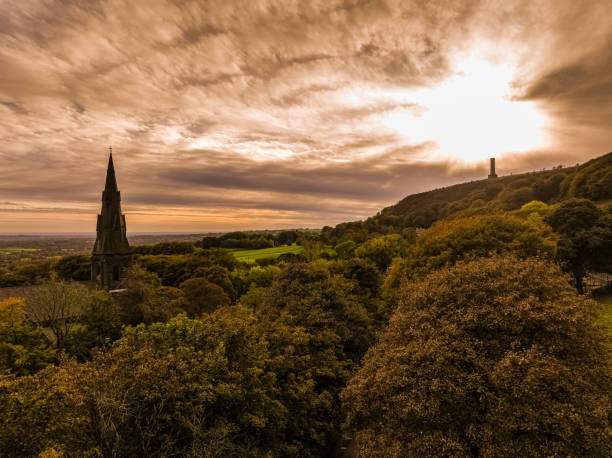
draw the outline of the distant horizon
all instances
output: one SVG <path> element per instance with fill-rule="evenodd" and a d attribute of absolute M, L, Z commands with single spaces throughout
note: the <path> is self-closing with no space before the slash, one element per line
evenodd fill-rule
<path fill-rule="evenodd" d="M 0 237 L 7 236 L 48 236 L 58 235 L 80 237 L 87 237 L 96 238 L 96 231 L 86 232 L 87 231 L 77 232 L 63 232 L 60 231 L 56 232 L 0 232 Z M 190 235 L 199 236 L 203 236 L 211 234 L 234 232 L 234 230 L 228 230 L 224 231 L 204 231 L 186 232 L 144 231 L 133 232 L 127 231 L 127 236 L 166 235 L 181 235 L 186 236 Z M 243 232 L 256 232 L 265 231 L 276 232 L 286 230 L 316 230 L 321 228 L 284 228 L 282 229 L 244 229 Z"/>
<path fill-rule="evenodd" d="M 178 231 L 174 230 L 142 231 L 130 231 L 130 218 L 139 214 L 129 212 L 130 205 L 123 205 L 127 221 L 127 237 L 146 235 L 201 235 L 223 233 L 238 231 L 271 231 L 294 230 L 318 230 L 325 226 L 335 226 L 341 223 L 365 219 L 376 214 L 385 208 L 396 204 L 405 198 L 412 195 L 424 193 L 468 182 L 485 181 L 489 178 L 480 176 L 473 179 L 454 180 L 445 185 L 425 189 L 405 195 L 393 202 L 388 203 L 384 206 L 373 210 L 373 212 L 361 218 L 341 220 L 334 223 L 308 227 L 304 226 L 262 227 L 247 227 L 241 226 L 237 227 L 203 231 L 199 230 Z M 90 231 L 49 231 L 37 231 L 0 231 L 0 236 L 42 236 L 46 235 L 53 236 L 61 235 L 77 237 L 96 237 L 96 230 Z M 497 178 L 552 170 L 557 167 L 569 168 L 578 166 L 609 153 L 602 153 L 599 155 L 586 158 L 584 161 L 572 164 L 557 164 L 536 170 L 519 170 L 507 173 L 499 172 L 499 163 L 496 158 L 492 157 L 486 160 L 487 167 L 489 167 L 489 159 L 496 159 Z M 90 216 L 92 227 L 95 227 L 95 219 L 100 211 L 98 207 Z M 3 211 L 0 207 L 0 216 Z"/>
<path fill-rule="evenodd" d="M 66 232 L 59 231 L 55 232 L 0 232 L 0 236 L 6 236 L 13 235 L 17 236 L 22 235 L 26 236 L 29 235 L 63 235 L 86 236 L 92 236 L 94 239 L 96 236 L 96 231 L 92 231 L 88 232 L 84 231 L 70 232 Z M 202 235 L 210 233 L 217 233 L 212 231 L 202 232 L 145 232 L 147 231 L 139 232 L 132 232 L 128 231 L 127 234 L 130 235 Z"/>

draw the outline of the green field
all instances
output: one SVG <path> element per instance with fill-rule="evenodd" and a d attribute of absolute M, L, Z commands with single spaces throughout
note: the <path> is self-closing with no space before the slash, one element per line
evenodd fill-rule
<path fill-rule="evenodd" d="M 34 248 L 27 248 L 9 247 L 0 247 L 0 252 L 6 252 L 10 253 L 14 252 L 27 251 L 31 252 L 34 251 L 40 251 L 40 249 Z"/>
<path fill-rule="evenodd" d="M 243 262 L 254 263 L 257 259 L 266 258 L 275 258 L 283 254 L 288 253 L 298 254 L 302 252 L 303 247 L 299 245 L 286 245 L 277 247 L 253 250 L 241 250 L 233 251 L 233 254 L 236 259 Z"/>

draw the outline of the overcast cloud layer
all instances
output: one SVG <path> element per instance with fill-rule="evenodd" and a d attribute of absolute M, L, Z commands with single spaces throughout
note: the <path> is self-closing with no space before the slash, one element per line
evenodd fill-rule
<path fill-rule="evenodd" d="M 113 145 L 115 164 L 130 231 L 206 231 L 255 228 L 314 227 L 367 217 L 408 194 L 487 176 L 487 165 L 481 155 L 498 157 L 498 172 L 504 174 L 584 161 L 610 151 L 612 113 L 612 18 L 607 1 L 424 1 L 386 0 L 232 1 L 0 0 L 0 231 L 93 231 L 105 172 L 109 144 Z M 507 101 L 537 113 L 537 143 L 522 145 L 511 138 L 523 139 L 524 128 L 500 124 L 500 134 L 485 144 L 480 156 L 466 155 L 464 149 L 486 133 L 479 122 L 461 124 L 460 90 L 442 92 L 453 81 L 468 78 L 473 60 L 511 72 Z M 461 137 L 421 128 L 433 109 L 448 113 L 445 126 L 461 125 Z M 496 113 L 472 113 L 468 108 L 464 115 L 496 120 Z"/>

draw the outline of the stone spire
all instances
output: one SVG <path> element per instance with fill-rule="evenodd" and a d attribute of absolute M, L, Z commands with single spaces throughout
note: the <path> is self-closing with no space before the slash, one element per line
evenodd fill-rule
<path fill-rule="evenodd" d="M 92 254 L 92 279 L 105 289 L 116 289 L 125 271 L 131 264 L 131 250 L 127 238 L 125 216 L 121 213 L 120 194 L 117 184 L 111 150 L 109 156 L 105 187 L 102 196 L 102 208 L 97 220 L 97 235 Z"/>
<path fill-rule="evenodd" d="M 112 158 L 112 150 L 113 149 L 109 148 L 110 151 L 109 156 L 109 160 L 107 170 L 106 182 L 105 187 L 105 191 L 118 191 L 117 184 L 115 174 L 114 166 Z"/>

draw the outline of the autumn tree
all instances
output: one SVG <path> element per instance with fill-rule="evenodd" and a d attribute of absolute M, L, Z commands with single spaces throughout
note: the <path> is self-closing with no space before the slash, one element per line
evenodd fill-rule
<path fill-rule="evenodd" d="M 159 321 L 165 321 L 183 311 L 181 307 L 183 294 L 179 289 L 161 285 L 161 281 L 157 274 L 150 272 L 139 266 L 135 265 L 130 268 L 121 283 L 121 288 L 126 290 L 116 297 L 120 307 L 121 321 L 126 324 L 135 325 L 141 323 L 151 323 Z"/>
<path fill-rule="evenodd" d="M 68 361 L 58 366 L 49 366 L 33 375 L 18 377 L 0 375 L 0 456 L 8 457 L 40 456 L 39 454 L 52 450 L 61 456 L 100 456 L 100 449 L 96 447 L 96 443 L 89 419 L 87 404 L 87 396 L 79 386 L 79 381 L 83 379 L 85 366 Z"/>
<path fill-rule="evenodd" d="M 352 240 L 348 240 L 337 244 L 334 248 L 336 252 L 338 257 L 342 259 L 347 259 L 352 256 L 354 252 L 358 245 Z"/>
<path fill-rule="evenodd" d="M 181 307 L 191 316 L 198 316 L 204 313 L 210 313 L 216 309 L 230 304 L 231 300 L 222 287 L 202 277 L 188 279 L 179 286 L 184 294 L 184 301 Z"/>
<path fill-rule="evenodd" d="M 67 338 L 79 321 L 84 305 L 89 301 L 90 293 L 86 287 L 78 283 L 54 280 L 50 280 L 40 285 L 32 288 L 27 294 L 25 311 L 30 319 L 39 326 L 50 329 L 53 334 L 56 348 L 63 348 Z"/>
<path fill-rule="evenodd" d="M 255 318 L 248 310 L 240 307 L 218 309 L 197 321 L 181 316 L 173 318 L 167 322 L 127 329 L 109 352 L 99 354 L 89 366 L 90 373 L 80 383 L 89 400 L 89 419 L 98 446 L 104 456 L 254 456 L 271 453 L 279 446 L 277 434 L 287 413 L 277 398 L 274 375 L 266 366 L 268 359 L 267 346 L 256 325 Z"/>
<path fill-rule="evenodd" d="M 282 451 L 282 456 L 328 456 L 336 451 L 340 438 L 340 424 L 342 420 L 338 395 L 372 341 L 369 317 L 365 308 L 352 293 L 353 283 L 340 276 L 332 276 L 326 268 L 309 264 L 289 264 L 275 279 L 267 293 L 259 314 L 270 346 L 271 366 L 276 376 L 282 402 L 291 414 L 282 433 L 285 447 Z"/>
<path fill-rule="evenodd" d="M 402 256 L 406 254 L 408 247 L 408 241 L 404 239 L 398 234 L 387 235 L 375 237 L 368 240 L 358 247 L 354 252 L 355 256 L 362 258 L 368 259 L 376 265 L 380 271 L 386 270 L 391 263 L 394 257 Z"/>
<path fill-rule="evenodd" d="M 397 301 L 397 292 L 402 281 L 409 278 L 418 278 L 436 269 L 446 266 L 454 265 L 457 261 L 497 255 L 510 255 L 522 258 L 538 256 L 552 258 L 556 250 L 556 236 L 548 226 L 538 219 L 526 219 L 506 213 L 485 214 L 440 221 L 436 223 L 417 239 L 406 258 L 395 258 L 382 283 L 381 294 L 390 308 L 394 307 Z"/>
<path fill-rule="evenodd" d="M 401 293 L 400 303 L 381 341 L 369 350 L 362 367 L 343 392 L 343 399 L 348 413 L 347 426 L 356 433 L 359 450 L 365 456 L 609 456 L 612 448 L 610 391 L 612 387 L 610 359 L 601 330 L 595 323 L 597 304 L 577 294 L 557 266 L 542 260 L 494 257 L 481 259 L 434 272 L 417 283 L 406 284 Z"/>
<path fill-rule="evenodd" d="M 344 262 L 343 265 L 343 275 L 347 278 L 355 281 L 360 289 L 358 292 L 360 297 L 368 295 L 371 296 L 375 296 L 378 292 L 381 281 L 381 276 L 374 263 L 365 259 L 355 258 Z"/>
<path fill-rule="evenodd" d="M 24 309 L 25 303 L 23 299 L 17 298 L 9 298 L 0 302 L 0 373 L 8 371 L 17 375 L 25 375 L 34 373 L 53 362 L 55 354 L 41 328 L 35 325 L 27 319 Z"/>
<path fill-rule="evenodd" d="M 289 413 L 279 400 L 274 373 L 270 371 L 267 345 L 252 313 L 241 307 L 227 307 L 194 321 L 181 315 L 163 323 L 126 328 L 123 335 L 109 350 L 97 353 L 92 361 L 84 364 L 65 361 L 57 367 L 50 367 L 30 377 L 14 378 L 0 375 L 0 455 L 5 456 L 36 456 L 48 449 L 67 456 L 278 456 L 283 446 L 282 429 Z"/>
<path fill-rule="evenodd" d="M 231 300 L 236 299 L 236 292 L 231 281 L 228 269 L 219 265 L 215 265 L 207 268 L 200 268 L 194 273 L 193 277 L 203 277 L 211 283 L 215 284 L 223 289 L 223 290 Z"/>
<path fill-rule="evenodd" d="M 82 311 L 79 321 L 79 326 L 68 337 L 66 343 L 66 350 L 70 355 L 75 356 L 81 361 L 91 359 L 92 353 L 94 349 L 107 347 L 121 336 L 122 323 L 121 320 L 121 309 L 118 303 L 113 299 L 109 293 L 103 290 L 99 290 L 91 293 L 88 301 L 83 306 Z"/>

